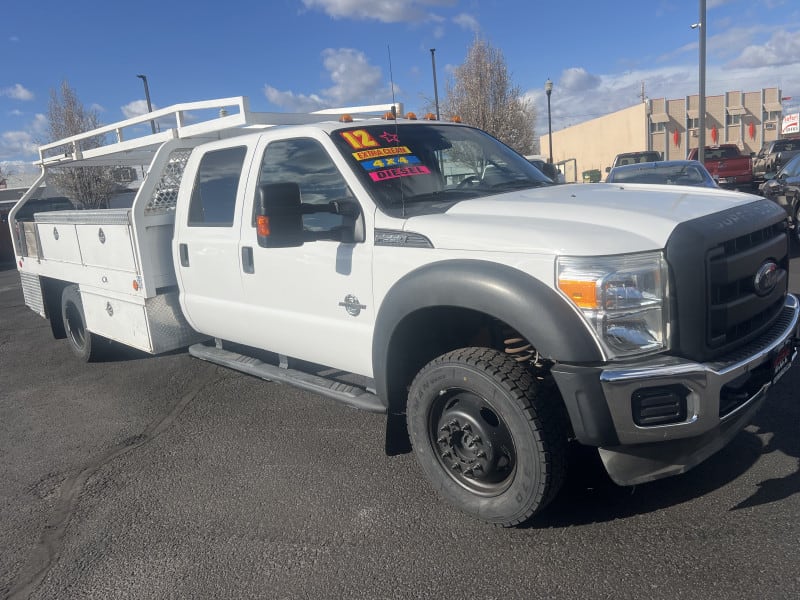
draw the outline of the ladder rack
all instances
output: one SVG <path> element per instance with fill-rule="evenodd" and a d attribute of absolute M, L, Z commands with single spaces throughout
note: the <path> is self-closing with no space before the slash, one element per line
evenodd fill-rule
<path fill-rule="evenodd" d="M 241 134 L 249 130 L 281 125 L 300 125 L 334 120 L 335 115 L 350 114 L 354 119 L 369 118 L 389 111 L 402 115 L 402 103 L 346 107 L 329 109 L 308 113 L 254 112 L 250 110 L 248 98 L 243 96 L 233 97 L 177 104 L 46 144 L 39 147 L 39 160 L 35 163 L 43 168 L 57 166 L 124 165 L 148 164 L 154 153 L 163 143 L 173 139 L 202 138 L 216 139 L 226 132 L 239 129 Z M 175 125 L 158 132 L 144 135 L 134 135 L 130 128 L 158 122 L 173 121 Z M 113 135 L 116 141 L 90 149 L 81 149 L 81 142 L 95 137 Z M 204 111 L 216 110 L 216 116 L 199 120 L 191 111 Z"/>

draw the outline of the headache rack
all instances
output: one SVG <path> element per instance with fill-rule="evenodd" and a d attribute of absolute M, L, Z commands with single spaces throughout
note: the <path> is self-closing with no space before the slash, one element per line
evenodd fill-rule
<path fill-rule="evenodd" d="M 46 144 L 39 147 L 39 159 L 36 163 L 44 169 L 52 166 L 133 165 L 148 164 L 161 144 L 176 139 L 214 139 L 247 133 L 257 129 L 282 125 L 300 125 L 335 120 L 343 115 L 349 115 L 355 120 L 375 117 L 390 112 L 396 115 L 402 115 L 403 105 L 398 103 L 331 108 L 308 113 L 251 112 L 248 97 L 239 96 L 210 100 L 177 104 Z M 142 134 L 144 124 L 154 133 Z M 100 145 L 95 141 L 103 137 Z"/>

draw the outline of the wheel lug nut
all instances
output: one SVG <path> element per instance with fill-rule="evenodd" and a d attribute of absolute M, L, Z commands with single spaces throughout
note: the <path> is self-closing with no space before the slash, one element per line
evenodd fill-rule
<path fill-rule="evenodd" d="M 486 453 L 484 450 L 480 450 L 476 453 L 476 457 L 479 458 L 486 458 Z"/>
<path fill-rule="evenodd" d="M 451 469 L 456 471 L 460 471 L 461 469 L 461 467 L 459 463 L 456 463 L 452 465 Z"/>
<path fill-rule="evenodd" d="M 470 424 L 468 423 L 467 423 L 462 427 L 462 431 L 466 432 L 470 432 L 472 429 Z"/>
<path fill-rule="evenodd" d="M 449 450 L 444 452 L 441 455 L 442 458 L 448 458 L 452 456 L 451 452 Z"/>
<path fill-rule="evenodd" d="M 472 468 L 473 471 L 482 471 L 483 469 L 482 465 L 478 464 L 475 464 Z"/>
<path fill-rule="evenodd" d="M 447 437 L 443 436 L 437 439 L 437 443 L 442 444 L 446 443 L 447 441 Z"/>
<path fill-rule="evenodd" d="M 472 476 L 474 472 L 474 467 L 471 467 L 466 469 L 463 472 L 465 476 Z"/>

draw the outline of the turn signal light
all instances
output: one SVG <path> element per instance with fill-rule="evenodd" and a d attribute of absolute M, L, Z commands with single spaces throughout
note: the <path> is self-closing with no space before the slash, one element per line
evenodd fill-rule
<path fill-rule="evenodd" d="M 263 215 L 259 215 L 256 219 L 256 223 L 257 235 L 263 237 L 268 237 L 271 232 L 270 230 L 269 217 Z"/>
<path fill-rule="evenodd" d="M 597 309 L 598 307 L 596 292 L 596 282 L 591 280 L 572 280 L 559 278 L 558 283 L 559 288 L 563 292 L 580 308 Z"/>

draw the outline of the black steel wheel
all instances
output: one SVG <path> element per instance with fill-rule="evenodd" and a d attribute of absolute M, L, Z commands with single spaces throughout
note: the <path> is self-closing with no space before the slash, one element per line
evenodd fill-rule
<path fill-rule="evenodd" d="M 62 291 L 62 319 L 66 336 L 72 351 L 82 360 L 88 362 L 97 360 L 102 354 L 102 341 L 100 337 L 90 332 L 86 327 L 86 320 L 79 291 L 77 285 L 68 285 Z"/>
<path fill-rule="evenodd" d="M 500 526 L 511 526 L 523 523 L 548 504 L 560 488 L 566 473 L 567 425 L 563 403 L 553 387 L 548 394 L 526 368 L 500 352 L 485 348 L 465 348 L 441 356 L 425 366 L 412 383 L 407 409 L 408 427 L 414 449 L 422 468 L 436 489 L 455 506 L 480 519 Z"/>

